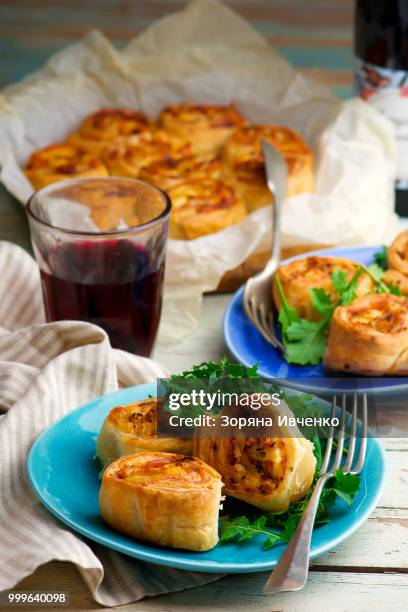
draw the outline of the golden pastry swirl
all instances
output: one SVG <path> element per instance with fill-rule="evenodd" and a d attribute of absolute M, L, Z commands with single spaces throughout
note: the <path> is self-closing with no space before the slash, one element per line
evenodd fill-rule
<path fill-rule="evenodd" d="M 169 157 L 155 161 L 143 168 L 140 173 L 139 178 L 153 184 L 161 189 L 166 191 L 171 188 L 186 182 L 212 179 L 216 180 L 221 178 L 221 166 L 220 162 L 216 157 L 210 156 L 188 156 L 188 157 L 177 159 Z"/>
<path fill-rule="evenodd" d="M 97 177 L 108 176 L 108 171 L 104 164 L 97 158 L 92 155 L 83 152 L 71 145 L 67 144 L 55 144 L 37 151 L 32 154 L 26 165 L 25 173 L 35 189 L 39 189 L 52 183 L 66 179 L 76 178 Z"/>
<path fill-rule="evenodd" d="M 227 106 L 192 104 L 177 104 L 163 109 L 159 117 L 159 125 L 165 129 L 187 138 L 192 141 L 194 151 L 198 153 L 217 153 L 220 148 L 234 129 L 247 124 L 247 120 L 241 115 L 233 103 Z"/>
<path fill-rule="evenodd" d="M 394 240 L 390 246 L 388 250 L 388 265 L 390 269 L 395 270 L 408 277 L 408 230 L 405 230 L 398 235 Z"/>
<path fill-rule="evenodd" d="M 278 149 L 283 156 L 295 154 L 302 156 L 310 157 L 311 153 L 310 149 L 299 135 L 294 131 L 288 128 L 279 126 L 257 125 L 253 125 L 244 127 L 235 131 L 229 139 L 223 150 L 223 158 L 233 167 L 236 172 L 244 174 L 258 172 L 262 172 L 264 168 L 264 159 L 261 144 L 262 139 L 269 141 L 272 145 Z"/>
<path fill-rule="evenodd" d="M 357 299 L 350 305 L 337 308 L 334 313 L 331 324 L 327 348 L 324 357 L 324 364 L 326 368 L 333 370 L 373 376 L 408 374 L 408 301 L 406 297 L 398 296 L 391 294 L 371 294 Z"/>
<path fill-rule="evenodd" d="M 261 143 L 262 139 L 269 141 L 274 147 L 278 149 L 286 161 L 288 169 L 288 195 L 292 196 L 304 192 L 313 191 L 314 185 L 313 162 L 313 154 L 299 134 L 288 128 L 279 126 L 253 125 L 237 129 L 230 137 L 223 148 L 222 155 L 226 167 L 241 184 L 241 188 L 247 191 L 247 198 L 254 200 L 247 203 L 251 209 L 270 203 L 271 197 L 267 190 L 264 167 L 264 160 Z M 254 183 L 258 190 L 251 189 Z"/>
<path fill-rule="evenodd" d="M 158 399 L 150 398 L 127 405 L 119 406 L 112 409 L 106 418 L 97 439 L 97 453 L 100 460 L 105 465 L 122 456 L 145 450 L 177 453 L 188 455 L 192 455 L 192 440 L 177 438 L 163 438 L 157 436 L 157 421 Z"/>
<path fill-rule="evenodd" d="M 225 494 L 249 503 L 265 511 L 285 511 L 291 502 L 304 498 L 312 483 L 315 469 L 315 459 L 313 453 L 313 445 L 299 434 L 299 437 L 279 438 L 228 438 L 208 439 L 200 437 L 194 439 L 194 453 L 219 471 L 223 480 Z"/>
<path fill-rule="evenodd" d="M 403 295 L 408 295 L 408 276 L 406 276 L 402 273 L 398 271 L 393 269 L 388 269 L 390 270 L 385 271 L 383 279 L 385 283 L 392 287 L 398 288 Z"/>
<path fill-rule="evenodd" d="M 164 546 L 199 551 L 208 550 L 216 545 L 218 538 L 218 518 L 222 484 L 220 475 L 212 468 L 199 459 L 171 453 L 153 452 L 140 452 L 120 458 L 109 465 L 104 472 L 99 496 L 100 512 L 105 521 L 116 530 L 132 537 Z"/>
<path fill-rule="evenodd" d="M 163 131 L 158 131 L 154 134 L 149 134 L 123 139 L 106 148 L 101 157 L 112 175 L 138 178 L 143 167 L 161 160 L 172 160 L 179 159 L 191 153 L 191 147 L 189 143 L 183 140 L 183 142 L 171 137 Z"/>
<path fill-rule="evenodd" d="M 340 270 L 345 272 L 350 281 L 358 268 L 358 264 L 348 259 L 333 257 L 310 256 L 301 259 L 297 259 L 287 264 L 278 267 L 276 273 L 281 283 L 284 294 L 289 304 L 295 308 L 301 317 L 310 320 L 319 320 L 322 316 L 313 306 L 310 293 L 311 288 L 322 288 L 332 296 L 333 305 L 339 297 L 333 286 L 331 278 L 333 271 Z M 359 278 L 356 292 L 357 296 L 364 295 L 373 289 L 373 284 L 369 276 L 364 273 Z M 279 310 L 281 302 L 276 282 L 273 282 L 272 288 L 275 305 Z"/>
<path fill-rule="evenodd" d="M 170 237 L 175 239 L 188 240 L 216 232 L 226 228 L 243 220 L 246 215 L 246 210 L 244 205 L 237 197 L 233 189 L 221 181 L 208 180 L 204 181 L 194 181 L 186 182 L 169 189 L 168 194 L 172 202 L 173 208 L 170 220 Z"/>
<path fill-rule="evenodd" d="M 164 200 L 162 194 L 149 185 L 131 181 L 125 178 L 113 182 L 107 178 L 65 186 L 58 191 L 58 196 L 67 198 L 89 207 L 91 218 L 100 231 L 110 231 L 126 227 L 134 227 L 149 222 L 160 214 L 164 207 Z"/>
<path fill-rule="evenodd" d="M 91 152 L 96 155 L 100 155 L 106 146 L 112 144 L 112 142 L 123 137 L 152 132 L 152 123 L 144 113 L 137 111 L 128 109 L 106 108 L 98 111 L 86 117 L 78 131 L 71 134 L 68 138 L 68 142 L 86 151 Z"/>

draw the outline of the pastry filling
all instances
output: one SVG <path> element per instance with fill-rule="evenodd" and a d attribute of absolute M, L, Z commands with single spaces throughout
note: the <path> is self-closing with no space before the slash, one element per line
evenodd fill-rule
<path fill-rule="evenodd" d="M 368 308 L 350 308 L 349 313 L 349 317 L 351 322 L 358 325 L 375 330 L 378 332 L 386 334 L 396 334 L 407 329 L 408 319 L 408 310 L 407 305 L 388 301 L 382 304 L 383 308 L 376 307 Z"/>
<path fill-rule="evenodd" d="M 156 436 L 157 418 L 157 409 L 155 403 L 147 402 L 132 406 L 118 407 L 116 415 L 113 412 L 112 416 L 119 425 L 121 432 L 148 437 Z"/>
<path fill-rule="evenodd" d="M 228 464 L 228 468 L 223 476 L 223 480 L 228 488 L 251 493 L 260 493 L 264 495 L 270 495 L 276 490 L 290 468 L 284 441 L 276 439 L 262 439 L 248 438 L 244 440 L 230 439 L 229 441 L 226 460 Z"/>
<path fill-rule="evenodd" d="M 144 457 L 143 462 L 137 460 L 132 462 L 128 461 L 123 463 L 114 474 L 116 478 L 153 485 L 155 483 L 160 483 L 160 486 L 166 486 L 189 487 L 197 485 L 209 484 L 216 479 L 201 462 L 191 457 L 180 456 L 158 457 Z"/>

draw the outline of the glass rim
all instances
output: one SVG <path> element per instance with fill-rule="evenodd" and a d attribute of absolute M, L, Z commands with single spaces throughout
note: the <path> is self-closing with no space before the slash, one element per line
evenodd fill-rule
<path fill-rule="evenodd" d="M 130 177 L 109 176 L 105 177 L 90 177 L 67 179 L 55 182 L 36 190 L 28 199 L 26 208 L 28 216 L 45 227 L 70 235 L 99 237 L 102 236 L 115 236 L 127 234 L 127 233 L 145 229 L 155 224 L 169 215 L 172 207 L 171 200 L 167 193 L 161 189 L 144 181 Z M 54 225 L 40 218 L 32 209 L 33 203 L 36 197 L 54 186 L 60 185 L 62 187 L 65 185 L 71 185 L 82 182 L 86 182 L 101 181 L 106 181 L 125 180 L 130 182 L 144 185 L 150 187 L 162 195 L 165 205 L 163 211 L 158 215 L 152 219 L 142 224 L 121 229 L 97 232 L 88 230 L 72 230 Z"/>

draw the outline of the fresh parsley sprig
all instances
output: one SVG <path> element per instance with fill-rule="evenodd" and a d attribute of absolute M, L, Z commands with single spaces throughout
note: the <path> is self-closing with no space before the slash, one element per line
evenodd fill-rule
<path fill-rule="evenodd" d="M 288 362 L 300 365 L 317 365 L 322 360 L 327 343 L 328 331 L 334 311 L 338 306 L 344 306 L 349 304 L 356 298 L 359 279 L 364 274 L 368 274 L 374 284 L 376 293 L 389 293 L 401 296 L 401 291 L 398 286 L 391 285 L 383 281 L 384 271 L 387 265 L 387 250 L 384 246 L 381 252 L 374 254 L 375 263 L 367 267 L 359 264 L 350 280 L 344 270 L 336 269 L 331 274 L 332 285 L 338 296 L 337 300 L 333 301 L 332 296 L 322 288 L 313 288 L 309 290 L 313 307 L 322 315 L 321 320 L 316 322 L 301 318 L 295 309 L 287 302 L 280 279 L 277 274 L 274 278 L 279 294 L 281 303 L 278 319 L 281 327 L 282 342 L 285 348 L 285 357 Z"/>
<path fill-rule="evenodd" d="M 281 304 L 278 320 L 281 326 L 282 339 L 285 349 L 285 357 L 288 362 L 300 365 L 317 365 L 322 359 L 327 343 L 328 330 L 333 313 L 336 307 L 340 305 L 346 305 L 355 299 L 359 279 L 364 270 L 358 267 L 350 281 L 344 270 L 333 270 L 331 277 L 333 286 L 339 296 L 334 304 L 331 297 L 323 288 L 314 288 L 310 290 L 312 304 L 322 316 L 321 320 L 316 322 L 307 320 L 300 317 L 295 309 L 287 302 L 279 276 L 277 274 L 274 279 L 279 293 Z"/>
<path fill-rule="evenodd" d="M 243 515 L 231 519 L 227 518 L 221 519 L 220 524 L 221 533 L 220 534 L 220 541 L 225 542 L 236 540 L 240 542 L 253 538 L 255 536 L 263 536 L 263 550 L 269 550 L 274 545 L 283 541 L 282 534 L 273 532 L 265 526 L 269 517 L 262 515 L 252 521 L 247 516 Z"/>
<path fill-rule="evenodd" d="M 315 365 L 321 361 L 327 341 L 326 337 L 327 333 L 328 316 L 327 314 L 321 322 L 311 322 L 300 317 L 295 308 L 289 305 L 284 294 L 282 285 L 278 276 L 275 276 L 275 282 L 279 293 L 281 304 L 278 318 L 281 328 L 282 339 L 285 349 L 285 357 L 288 362 L 303 365 L 310 364 Z"/>
<path fill-rule="evenodd" d="M 222 356 L 219 361 L 205 361 L 197 365 L 193 365 L 191 369 L 184 371 L 180 374 L 173 374 L 167 379 L 161 379 L 159 395 L 167 399 L 172 394 L 192 394 L 193 391 L 216 395 L 217 394 L 233 393 L 238 395 L 242 393 L 248 394 L 266 392 L 274 392 L 273 383 L 268 383 L 258 374 L 258 364 L 248 367 L 238 363 L 231 363 L 226 356 Z M 193 417 L 203 414 L 217 414 L 224 408 L 215 403 L 210 411 L 205 405 L 192 404 L 180 407 L 177 415 Z M 164 409 L 170 411 L 168 403 L 164 403 Z"/>
<path fill-rule="evenodd" d="M 388 266 L 388 247 L 384 246 L 383 245 L 381 249 L 378 253 L 377 251 L 374 255 L 374 260 L 376 265 L 377 264 L 383 271 L 387 270 Z"/>

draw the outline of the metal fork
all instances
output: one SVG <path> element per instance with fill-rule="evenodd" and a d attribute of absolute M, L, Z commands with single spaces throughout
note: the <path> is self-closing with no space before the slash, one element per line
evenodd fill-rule
<path fill-rule="evenodd" d="M 286 163 L 280 153 L 266 140 L 262 140 L 262 147 L 265 160 L 265 167 L 268 187 L 274 199 L 272 208 L 273 220 L 272 254 L 263 271 L 247 281 L 244 288 L 243 297 L 243 304 L 246 314 L 266 340 L 281 352 L 285 350 L 283 345 L 276 337 L 274 331 L 272 289 L 272 277 L 278 266 L 280 257 L 280 234 L 282 201 L 285 199 L 287 191 L 287 168 Z"/>
<path fill-rule="evenodd" d="M 319 476 L 308 505 L 294 535 L 264 587 L 263 592 L 265 594 L 299 590 L 305 586 L 308 574 L 311 538 L 317 509 L 324 486 L 340 466 L 344 473 L 359 474 L 364 465 L 367 441 L 367 397 L 364 393 L 362 400 L 362 417 L 361 442 L 357 460 L 353 466 L 355 452 L 357 429 L 357 414 L 358 402 L 357 395 L 354 394 L 352 407 L 349 443 L 346 459 L 343 465 L 343 453 L 345 432 L 347 421 L 346 396 L 342 395 L 342 403 L 341 414 L 337 438 L 337 447 L 334 459 L 331 465 L 334 430 L 333 424 L 330 425 L 326 449 Z M 336 415 L 336 397 L 334 396 L 331 414 L 331 422 Z"/>

